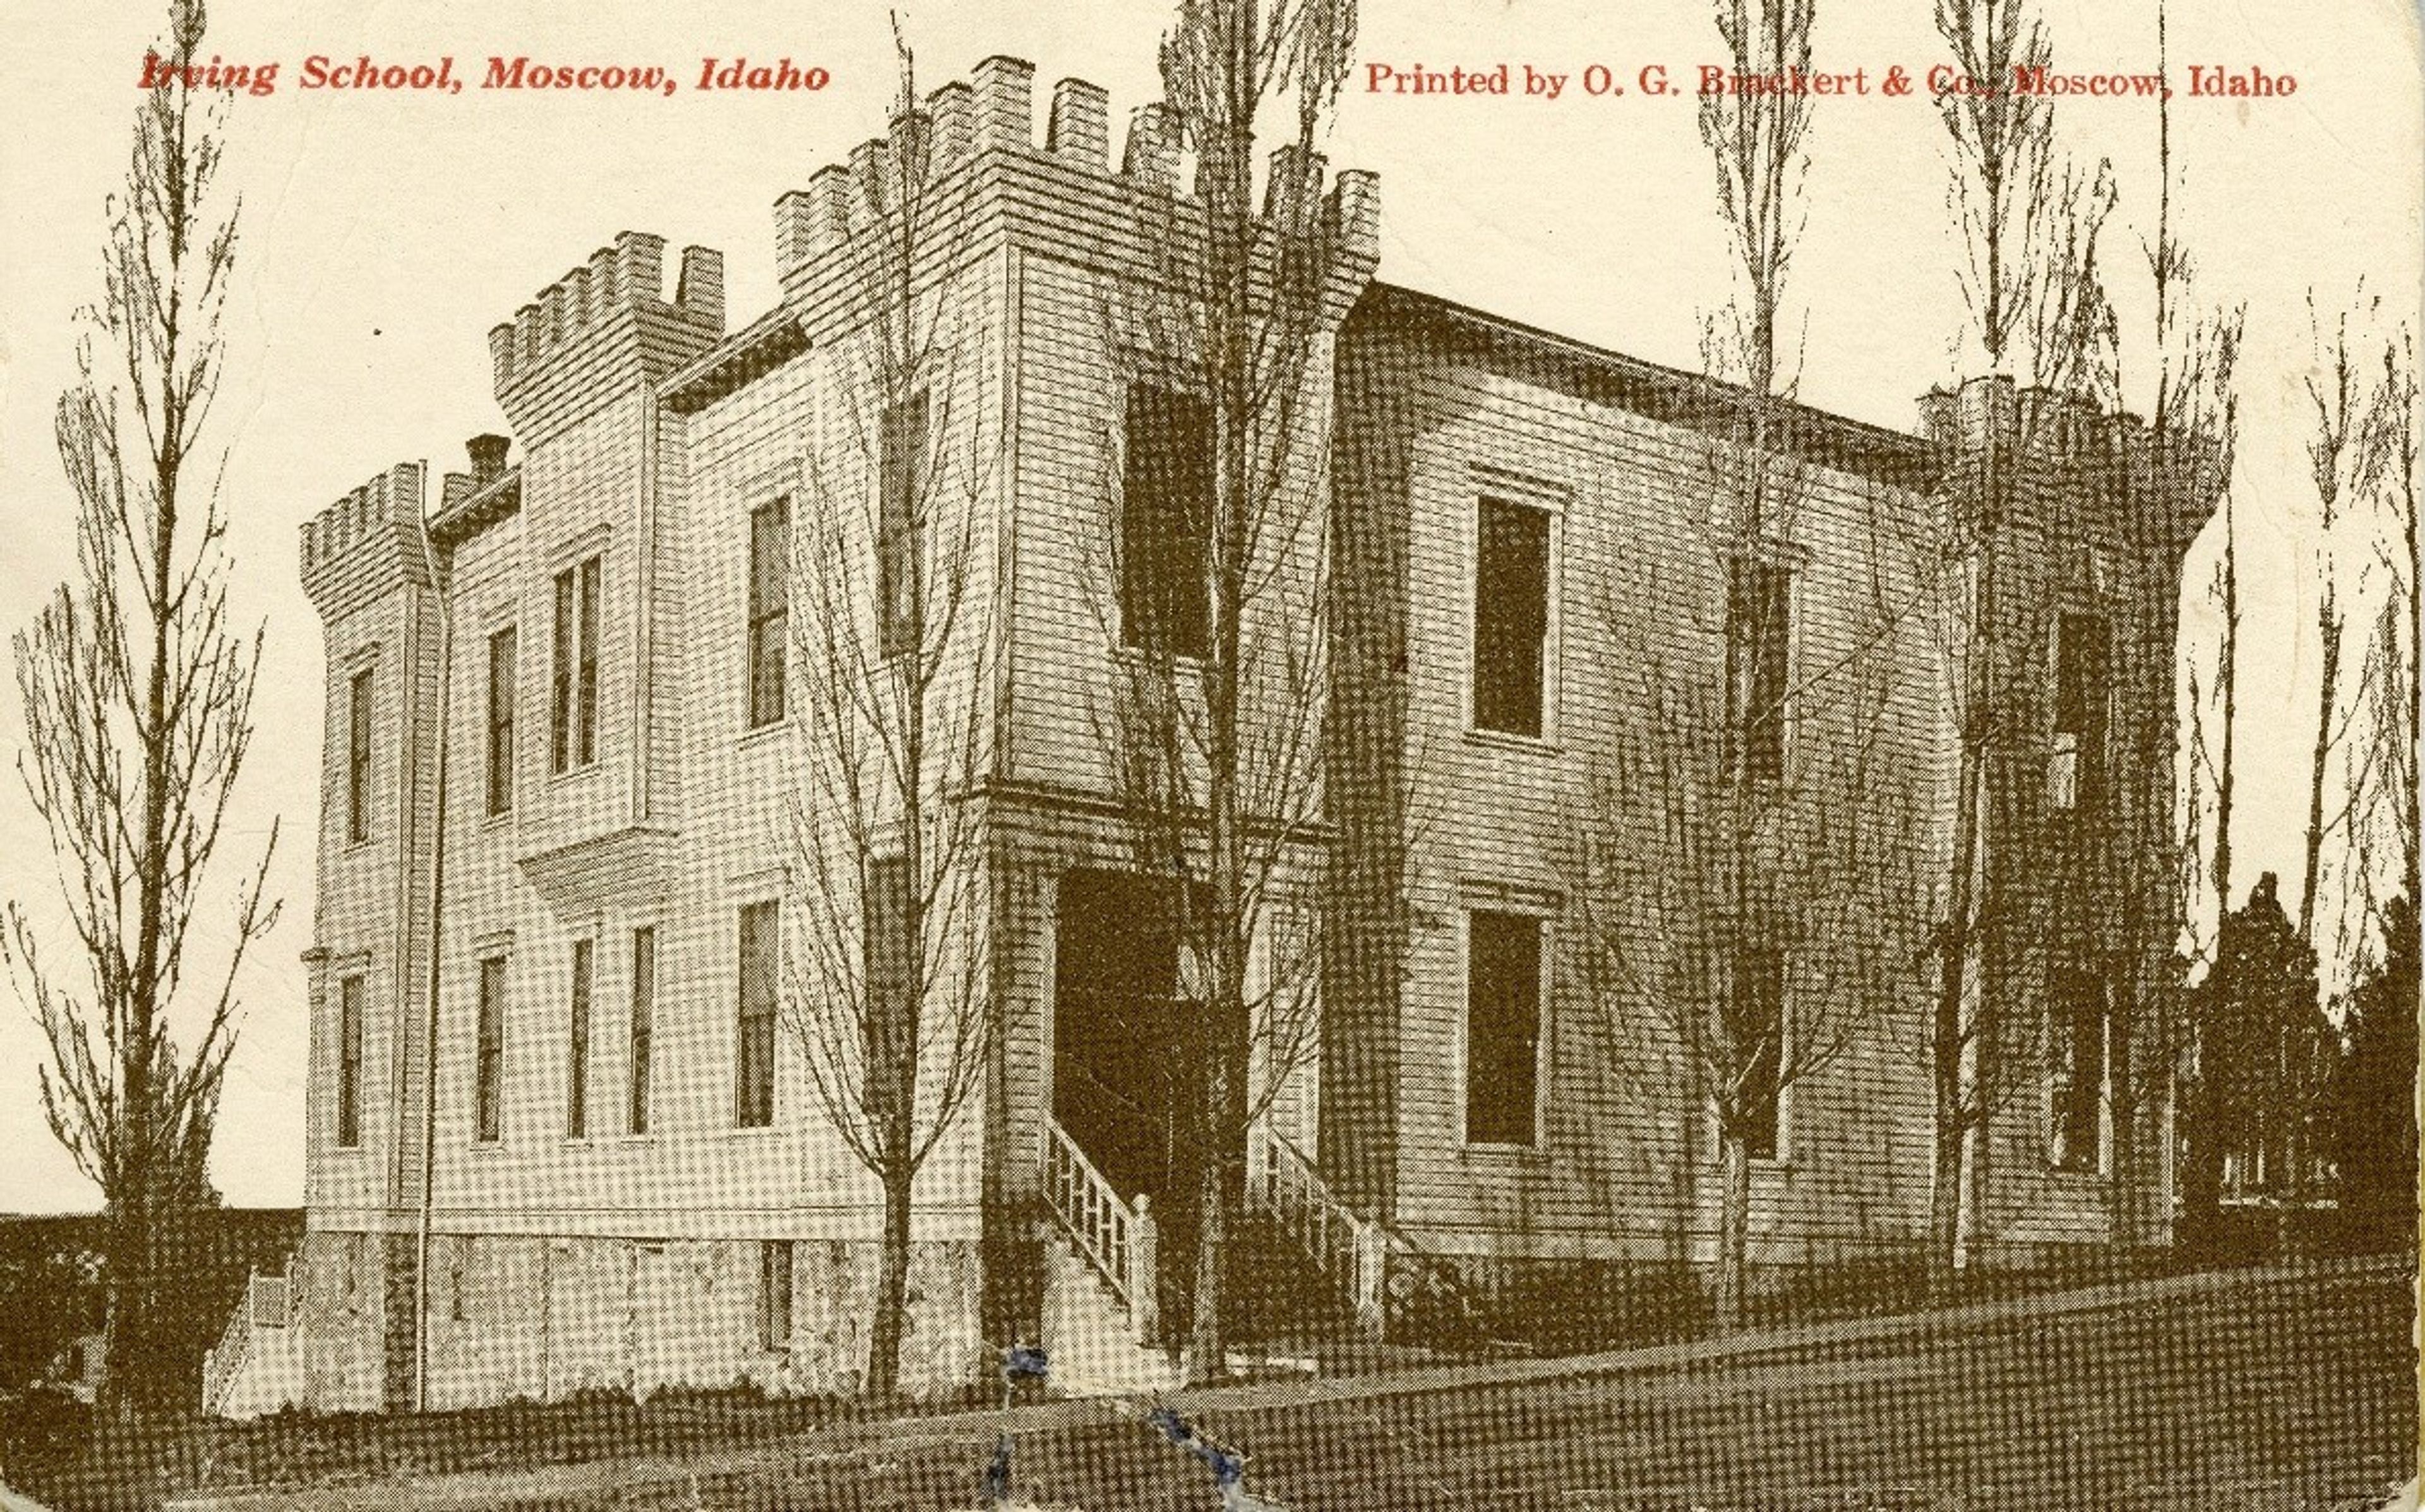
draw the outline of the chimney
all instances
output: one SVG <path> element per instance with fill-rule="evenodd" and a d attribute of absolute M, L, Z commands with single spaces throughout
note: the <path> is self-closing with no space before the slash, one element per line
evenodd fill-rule
<path fill-rule="evenodd" d="M 475 489 L 484 488 L 503 473 L 509 444 L 508 438 L 494 434 L 481 434 L 472 438 L 465 443 L 471 463 L 473 485 Z"/>

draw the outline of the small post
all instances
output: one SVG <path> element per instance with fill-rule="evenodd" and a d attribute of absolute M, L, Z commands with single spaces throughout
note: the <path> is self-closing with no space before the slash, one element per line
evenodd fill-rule
<path fill-rule="evenodd" d="M 1150 1211 L 1150 1196 L 1140 1192 L 1134 1200 L 1134 1219 L 1128 1227 L 1127 1262 L 1131 1312 L 1135 1339 L 1140 1345 L 1152 1347 L 1159 1342 L 1158 1269 L 1158 1226 Z"/>
<path fill-rule="evenodd" d="M 1358 1325 L 1367 1339 L 1377 1344 L 1385 1337 L 1387 1317 L 1386 1296 L 1388 1246 L 1386 1233 L 1376 1222 L 1359 1222 L 1354 1232 L 1355 1285 L 1354 1297 Z"/>

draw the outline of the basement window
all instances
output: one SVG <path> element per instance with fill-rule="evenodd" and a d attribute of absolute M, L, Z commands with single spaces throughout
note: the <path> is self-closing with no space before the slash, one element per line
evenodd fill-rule
<path fill-rule="evenodd" d="M 761 1242 L 757 1316 L 758 1345 L 762 1350 L 778 1351 L 788 1349 L 792 1342 L 793 1321 L 793 1243 L 788 1240 L 768 1240 Z"/>

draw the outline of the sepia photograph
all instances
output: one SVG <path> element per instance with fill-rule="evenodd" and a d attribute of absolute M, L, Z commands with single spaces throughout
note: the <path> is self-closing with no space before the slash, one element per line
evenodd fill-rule
<path fill-rule="evenodd" d="M 10 12 L 0 111 L 0 1512 L 351 1508 L 1781 1512 L 2418 1507 L 2419 320 L 2425 320 L 2425 22 L 2404 0 L 842 0 L 830 7 L 135 0 Z"/>

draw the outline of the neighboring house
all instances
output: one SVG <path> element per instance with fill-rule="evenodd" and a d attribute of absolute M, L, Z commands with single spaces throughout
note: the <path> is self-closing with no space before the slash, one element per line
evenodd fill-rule
<path fill-rule="evenodd" d="M 780 306 L 728 335 L 718 252 L 686 248 L 667 299 L 658 238 L 626 232 L 490 335 L 496 391 L 515 436 L 480 438 L 429 501 L 422 464 L 395 466 L 302 527 L 303 579 L 327 630 L 327 718 L 312 987 L 307 1233 L 274 1318 L 291 1382 L 222 1396 L 321 1409 L 438 1408 L 679 1384 L 843 1392 L 862 1369 L 875 1268 L 878 1188 L 835 1138 L 779 1018 L 803 926 L 792 839 L 813 668 L 787 657 L 793 534 L 812 510 L 895 485 L 851 431 L 866 406 L 836 251 L 863 212 L 839 167 L 777 204 Z M 1490 1265 L 1565 1257 L 1707 1256 L 1716 1194 L 1692 1092 L 1620 1061 L 1572 952 L 1582 904 L 1560 847 L 1627 703 L 1618 623 L 1647 625 L 1681 668 L 1722 666 L 1731 581 L 1755 581 L 1792 628 L 1745 686 L 1782 690 L 1839 651 L 1878 592 L 1918 593 L 1907 554 L 1961 514 L 1965 463 L 2024 407 L 2006 383 L 1931 398 L 1928 435 L 1903 436 L 1796 408 L 1783 436 L 1811 504 L 1742 578 L 1694 565 L 1695 482 L 1730 400 L 1725 389 L 1379 282 L 1373 183 L 1342 171 L 1325 210 L 1340 246 L 1309 486 L 1328 490 L 1333 640 L 1327 824 L 1283 857 L 1274 927 L 1322 926 L 1321 1042 L 1256 1134 L 1253 1199 L 1315 1251 L 1304 1284 L 1344 1286 L 1386 1328 L 1392 1270 L 1421 1252 Z M 987 608 L 955 695 L 980 701 L 995 1062 L 919 1180 L 906 1384 L 940 1393 L 977 1379 L 1001 1344 L 1042 1334 L 1065 1385 L 1150 1377 L 1130 1345 L 1137 1195 L 1164 1212 L 1177 1088 L 1131 1032 L 1142 1003 L 1183 1025 L 1185 966 L 1132 863 L 1096 719 L 1121 649 L 1116 531 L 1196 484 L 1186 343 L 1158 313 L 1147 215 L 1175 166 L 1150 109 L 1113 164 L 1102 91 L 1063 80 L 1035 147 L 1029 66 L 997 57 L 929 98 L 933 155 L 956 239 L 936 271 L 938 429 L 929 452 L 982 459 L 969 473 L 970 600 Z M 2151 716 L 2161 814 L 2118 845 L 2168 846 L 2176 565 L 2197 512 L 2146 529 L 2071 506 L 2077 486 L 2012 507 L 2014 719 L 1992 841 L 2104 804 L 2105 746 Z M 1782 1095 L 1754 1187 L 1756 1259 L 1911 1248 L 1928 1210 L 1927 964 L 1916 955 L 1834 1058 Z M 2093 1017 L 2065 1016 L 2060 1071 L 1994 1124 L 1994 1197 L 1972 1223 L 1983 1254 L 2113 1236 L 2105 987 Z M 1854 649 L 1877 674 L 1891 783 L 1924 821 L 1912 855 L 1918 911 L 1950 853 L 1952 753 L 1943 648 L 1915 620 Z M 2115 943 L 2091 944 L 2098 880 L 2133 872 L 2074 861 L 2013 883 L 2086 910 L 2068 928 L 2111 973 Z M 1788 782 L 1831 727 L 1818 714 L 1777 723 L 1774 778 Z M 2020 1018 L 2047 1016 L 2041 969 L 1981 972 Z M 2128 427 L 2074 418 L 2053 475 Z M 2085 657 L 2089 630 L 2128 619 L 2139 659 Z M 2139 1106 L 2143 1150 L 2164 1148 L 2161 1098 Z"/>

